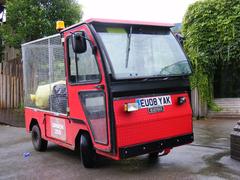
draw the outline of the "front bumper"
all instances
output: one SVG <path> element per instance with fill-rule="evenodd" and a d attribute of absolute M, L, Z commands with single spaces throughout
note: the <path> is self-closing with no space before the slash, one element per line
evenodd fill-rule
<path fill-rule="evenodd" d="M 154 152 L 160 151 L 159 152 L 167 148 L 172 148 L 178 146 L 179 146 L 193 142 L 194 138 L 193 133 L 192 134 L 188 134 L 183 136 L 179 136 L 172 138 L 156 141 L 149 143 L 132 146 L 127 147 L 123 147 L 119 149 L 120 154 L 120 158 L 123 159 L 127 158 L 144 154 Z"/>

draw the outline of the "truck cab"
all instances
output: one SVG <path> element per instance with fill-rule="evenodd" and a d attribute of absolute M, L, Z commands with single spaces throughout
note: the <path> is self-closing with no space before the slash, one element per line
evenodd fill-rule
<path fill-rule="evenodd" d="M 179 43 L 171 32 L 172 24 L 131 21 L 99 19 L 91 19 L 84 22 L 65 28 L 57 35 L 31 42 L 22 45 L 24 69 L 25 101 L 25 116 L 27 132 L 32 132 L 33 144 L 36 150 L 46 150 L 48 140 L 70 149 L 79 149 L 85 167 L 94 167 L 97 154 L 118 160 L 149 153 L 150 157 L 158 158 L 159 154 L 165 155 L 174 147 L 193 142 L 192 113 L 190 102 L 190 88 L 189 77 L 192 72 L 190 64 Z"/>

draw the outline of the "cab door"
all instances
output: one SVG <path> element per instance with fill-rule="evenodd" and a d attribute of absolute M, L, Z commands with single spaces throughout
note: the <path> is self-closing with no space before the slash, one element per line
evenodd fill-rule
<path fill-rule="evenodd" d="M 74 119 L 74 123 L 82 121 L 88 127 L 89 133 L 92 138 L 93 144 L 96 149 L 108 152 L 111 150 L 110 137 L 110 129 L 108 113 L 108 95 L 106 89 L 105 75 L 101 61 L 100 53 L 95 41 L 88 26 L 84 24 L 74 29 L 70 29 L 64 33 L 65 42 L 66 62 L 67 82 L 68 98 L 69 114 L 71 119 Z M 81 53 L 75 53 L 72 46 L 73 36 L 76 32 L 80 32 L 86 39 L 86 51 Z"/>

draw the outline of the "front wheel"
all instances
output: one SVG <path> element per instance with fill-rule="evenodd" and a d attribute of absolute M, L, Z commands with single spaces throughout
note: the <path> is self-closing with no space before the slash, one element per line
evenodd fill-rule
<path fill-rule="evenodd" d="M 82 162 L 85 168 L 93 168 L 95 166 L 96 162 L 96 152 L 94 148 L 93 147 L 92 140 L 91 142 L 91 137 L 87 134 L 82 134 L 80 140 L 80 151 Z"/>
<path fill-rule="evenodd" d="M 46 151 L 47 147 L 48 141 L 47 141 L 43 139 L 42 138 L 40 129 L 38 125 L 34 125 L 32 129 L 32 142 L 35 150 L 40 151 Z"/>

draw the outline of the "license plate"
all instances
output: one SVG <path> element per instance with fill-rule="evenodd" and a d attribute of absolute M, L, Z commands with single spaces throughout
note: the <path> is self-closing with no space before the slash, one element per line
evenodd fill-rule
<path fill-rule="evenodd" d="M 144 98 L 136 99 L 136 103 L 138 104 L 138 107 L 139 109 L 144 108 L 159 107 L 163 106 L 161 107 L 168 105 L 172 105 L 172 103 L 171 96 L 169 95 L 165 95 L 167 96 L 160 96 L 152 97 Z"/>
<path fill-rule="evenodd" d="M 163 112 L 164 110 L 163 106 L 159 106 L 161 107 L 156 107 L 148 108 L 148 112 L 151 114 L 159 112 Z"/>

